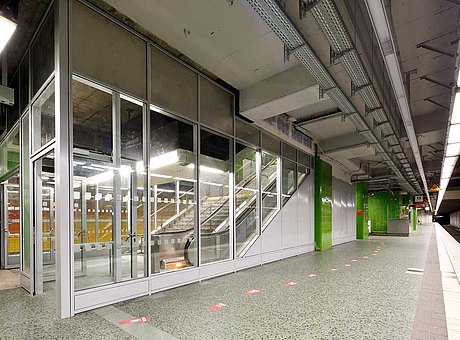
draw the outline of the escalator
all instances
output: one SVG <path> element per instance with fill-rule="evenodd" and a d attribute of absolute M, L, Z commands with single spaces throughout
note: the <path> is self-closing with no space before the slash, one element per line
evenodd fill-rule
<path fill-rule="evenodd" d="M 194 231 L 195 213 L 193 206 L 189 205 L 174 217 L 163 223 L 159 229 L 152 232 L 152 239 L 154 262 L 160 263 L 158 270 L 176 269 L 194 265 L 196 246 Z M 228 195 L 220 197 L 204 197 L 200 200 L 201 226 L 201 262 L 205 263 L 228 257 L 230 251 L 229 246 L 229 211 L 230 207 Z M 241 253 L 257 234 L 257 199 L 256 190 L 250 188 L 256 188 L 256 171 L 253 171 L 236 185 L 235 197 L 236 207 L 235 211 L 237 255 Z M 262 201 L 276 198 L 275 194 L 277 183 L 276 157 L 262 168 L 264 176 L 262 183 Z M 272 215 L 268 210 L 263 216 L 263 221 L 268 220 Z M 272 212 L 276 212 L 276 203 Z M 160 253 L 162 258 L 158 258 Z"/>

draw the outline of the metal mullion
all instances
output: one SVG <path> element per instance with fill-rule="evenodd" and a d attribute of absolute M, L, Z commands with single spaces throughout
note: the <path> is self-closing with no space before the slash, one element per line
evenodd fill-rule
<path fill-rule="evenodd" d="M 34 205 L 33 203 L 34 208 L 32 216 L 34 216 L 32 225 L 35 225 L 35 233 L 32 233 L 34 240 L 35 247 L 33 248 L 34 258 L 34 279 L 32 291 L 33 295 L 38 295 L 43 293 L 43 246 L 42 223 L 42 218 L 41 211 L 42 211 L 41 200 L 37 200 L 42 194 L 42 182 L 37 179 L 41 177 L 40 175 L 42 170 L 42 159 L 33 162 L 33 196 L 32 194 Z M 59 288 L 57 287 L 57 295 Z M 40 204 L 40 207 L 37 205 Z"/>
<path fill-rule="evenodd" d="M 196 237 L 196 248 L 197 260 L 198 267 L 201 267 L 201 221 L 200 212 L 201 208 L 200 183 L 200 149 L 201 145 L 200 140 L 201 134 L 201 130 L 198 125 L 194 125 L 194 149 L 196 157 L 195 175 L 196 181 L 194 184 L 195 185 L 196 199 L 195 197 L 196 205 L 195 227 Z M 200 279 L 201 282 L 201 276 Z"/>
<path fill-rule="evenodd" d="M 257 236 L 261 236 L 262 220 L 262 179 L 261 181 L 262 173 L 262 153 L 261 149 L 257 149 L 256 152 L 256 177 L 257 199 L 256 206 L 257 212 L 256 210 L 257 220 Z"/>
<path fill-rule="evenodd" d="M 122 279 L 121 252 L 122 243 L 121 236 L 121 177 L 120 171 L 121 163 L 121 142 L 120 138 L 121 130 L 120 107 L 120 93 L 114 92 L 112 96 L 112 119 L 113 157 L 113 166 L 117 169 L 113 171 L 113 201 L 112 234 L 113 247 L 114 275 L 114 281 L 119 283 Z"/>
<path fill-rule="evenodd" d="M 73 204 L 72 159 L 72 122 L 71 115 L 72 111 L 71 102 L 71 68 L 70 37 L 70 12 L 71 2 L 63 0 L 54 0 L 55 30 L 55 127 L 56 132 L 55 137 L 56 143 L 55 160 L 56 198 L 56 225 L 61 226 L 56 231 L 56 283 L 57 313 L 59 317 L 63 318 L 72 316 L 74 312 L 73 303 L 73 275 L 74 271 L 73 250 L 73 235 L 74 231 L 73 220 Z"/>
<path fill-rule="evenodd" d="M 145 185 L 144 194 L 146 204 L 144 207 L 144 247 L 147 247 L 144 250 L 144 275 L 150 277 L 152 273 L 151 256 L 151 213 L 152 209 L 151 200 L 151 189 L 150 166 L 149 167 L 150 159 L 150 112 L 148 104 L 143 104 L 143 148 L 144 170 L 145 174 L 144 185 Z"/>
<path fill-rule="evenodd" d="M 152 83 L 152 56 L 150 44 L 147 41 L 146 46 L 146 68 L 147 76 L 146 80 L 147 82 L 146 86 L 147 92 L 147 104 L 143 104 L 143 153 L 145 178 L 144 183 L 145 186 L 144 195 L 146 199 L 146 205 L 144 208 L 144 241 L 146 249 L 144 251 L 144 275 L 151 276 L 152 274 L 152 264 L 151 223 L 152 206 L 151 201 L 151 189 L 150 166 L 150 111 Z M 149 295 L 151 291 L 150 280 L 149 281 Z"/>
<path fill-rule="evenodd" d="M 229 214 L 228 218 L 229 224 L 229 259 L 235 259 L 236 249 L 236 245 L 234 241 L 236 240 L 235 233 L 236 224 L 235 215 L 235 175 L 234 171 L 235 167 L 234 161 L 235 157 L 234 155 L 235 147 L 235 141 L 233 137 L 229 142 L 230 150 L 229 154 L 230 156 L 230 160 L 229 183 Z"/>

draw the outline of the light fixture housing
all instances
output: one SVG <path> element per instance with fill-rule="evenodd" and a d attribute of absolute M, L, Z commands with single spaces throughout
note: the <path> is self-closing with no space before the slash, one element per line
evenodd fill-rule
<path fill-rule="evenodd" d="M 17 24 L 1 15 L 0 16 L 0 54 L 1 54 L 4 48 L 17 28 Z"/>

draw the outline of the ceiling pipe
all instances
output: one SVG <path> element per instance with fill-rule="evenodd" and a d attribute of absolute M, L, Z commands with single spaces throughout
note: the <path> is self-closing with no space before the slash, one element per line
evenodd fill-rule
<path fill-rule="evenodd" d="M 365 120 L 340 88 L 290 19 L 280 7 L 276 0 L 246 0 L 248 3 L 280 39 L 285 47 L 285 54 L 289 55 L 294 55 L 305 68 L 306 68 L 326 94 L 335 102 L 340 109 L 355 126 L 358 132 L 363 135 L 376 152 L 400 180 L 402 187 L 407 191 L 415 193 L 415 189 L 404 177 L 401 172 L 375 135 Z"/>
<path fill-rule="evenodd" d="M 379 44 L 380 48 L 392 85 L 393 90 L 398 102 L 399 109 L 407 134 L 409 141 L 422 181 L 425 193 L 430 198 L 418 143 L 413 124 L 408 99 L 403 81 L 399 62 L 395 47 L 394 39 L 391 30 L 389 19 L 383 4 L 381 0 L 366 0 L 366 4 Z M 433 209 L 430 199 L 429 201 L 431 210 Z"/>

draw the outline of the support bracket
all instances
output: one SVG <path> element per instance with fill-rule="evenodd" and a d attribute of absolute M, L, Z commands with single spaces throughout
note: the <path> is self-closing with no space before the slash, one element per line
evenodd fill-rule
<path fill-rule="evenodd" d="M 425 80 L 437 85 L 443 87 L 447 89 L 452 90 L 453 85 L 454 85 L 453 83 L 445 84 L 438 81 L 430 77 L 426 76 L 421 76 L 420 78 L 421 80 Z"/>
<path fill-rule="evenodd" d="M 336 61 L 344 56 L 349 53 L 355 51 L 355 48 L 350 48 L 343 51 L 337 52 L 335 52 L 330 46 L 330 63 L 332 64 L 336 63 Z"/>
<path fill-rule="evenodd" d="M 435 105 L 443 108 L 447 110 L 450 110 L 450 108 L 443 105 L 429 98 L 425 98 L 424 100 L 429 102 Z"/>
<path fill-rule="evenodd" d="M 321 0 L 299 0 L 299 19 L 305 19 L 306 17 L 306 13 L 308 12 L 318 4 Z"/>
<path fill-rule="evenodd" d="M 364 89 L 368 87 L 373 86 L 373 84 L 372 83 L 368 83 L 358 87 L 352 81 L 351 84 L 351 95 L 354 95 Z"/>
<path fill-rule="evenodd" d="M 302 44 L 293 49 L 289 49 L 285 44 L 284 47 L 284 61 L 285 63 L 289 61 L 290 60 L 290 56 L 301 49 L 307 45 L 303 44 Z"/>
<path fill-rule="evenodd" d="M 428 50 L 434 52 L 447 56 L 454 58 L 456 57 L 456 55 L 455 53 L 451 53 L 440 49 L 426 44 L 424 44 L 426 43 L 416 44 L 416 48 L 423 48 Z"/>
<path fill-rule="evenodd" d="M 373 108 L 368 108 L 366 104 L 365 111 L 365 115 L 368 116 L 368 115 L 373 113 L 374 112 L 382 109 L 382 107 L 381 106 Z"/>

